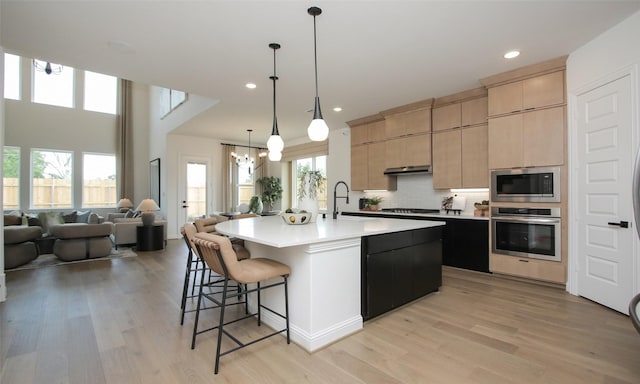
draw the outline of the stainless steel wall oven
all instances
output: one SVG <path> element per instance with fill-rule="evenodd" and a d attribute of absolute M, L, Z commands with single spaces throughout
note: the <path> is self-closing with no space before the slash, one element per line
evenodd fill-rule
<path fill-rule="evenodd" d="M 502 207 L 492 207 L 492 253 L 554 261 L 561 261 L 561 225 L 560 208 L 524 208 Z"/>

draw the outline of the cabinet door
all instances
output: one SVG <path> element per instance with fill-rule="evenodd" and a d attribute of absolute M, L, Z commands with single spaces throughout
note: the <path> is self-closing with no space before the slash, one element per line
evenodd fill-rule
<path fill-rule="evenodd" d="M 403 148 L 404 140 L 403 138 L 397 138 L 393 139 L 387 139 L 385 143 L 385 163 L 387 168 L 401 167 L 406 165 L 404 155 L 405 149 Z"/>
<path fill-rule="evenodd" d="M 368 149 L 368 185 L 366 189 L 389 190 L 396 190 L 396 176 L 388 176 L 383 173 L 386 168 L 385 155 L 385 142 L 378 142 L 367 145 Z"/>
<path fill-rule="evenodd" d="M 523 109 L 523 88 L 522 81 L 519 81 L 510 83 L 488 89 L 488 95 L 489 98 L 488 103 L 488 112 L 489 116 L 493 116 L 498 115 L 520 111 Z"/>
<path fill-rule="evenodd" d="M 424 134 L 416 135 L 403 138 L 401 142 L 402 144 L 401 150 L 403 153 L 405 161 L 405 165 L 413 166 L 426 165 L 432 164 L 432 151 L 431 134 Z"/>
<path fill-rule="evenodd" d="M 426 133 L 431 131 L 431 109 L 421 109 L 421 110 L 399 113 L 385 117 L 385 123 L 386 137 L 391 138 L 420 133 Z"/>
<path fill-rule="evenodd" d="M 561 104 L 564 104 L 564 71 L 547 74 L 524 80 L 523 83 L 523 109 L 530 109 Z"/>
<path fill-rule="evenodd" d="M 447 130 L 449 131 L 435 132 L 432 134 L 433 146 L 433 187 L 436 189 L 441 189 L 460 188 L 462 184 L 461 163 L 461 133 L 460 129 Z"/>
<path fill-rule="evenodd" d="M 488 127 L 488 146 L 489 152 L 488 157 L 489 169 L 511 168 L 523 166 L 523 114 L 512 115 L 490 119 Z"/>
<path fill-rule="evenodd" d="M 460 127 L 461 125 L 461 103 L 456 103 L 435 108 L 434 108 L 432 112 L 433 116 L 432 121 L 432 127 L 433 131 L 437 131 Z"/>
<path fill-rule="evenodd" d="M 351 146 L 351 188 L 354 190 L 363 190 L 368 189 L 368 145 Z"/>
<path fill-rule="evenodd" d="M 564 150 L 565 146 L 564 137 L 564 107 L 555 107 L 557 108 L 544 109 L 530 112 L 524 114 L 523 142 L 524 146 L 524 166 L 535 166 L 562 165 L 564 162 Z"/>
<path fill-rule="evenodd" d="M 368 127 L 365 123 L 365 125 L 361 125 L 357 126 L 351 128 L 351 146 L 364 144 L 369 141 L 368 136 Z"/>
<path fill-rule="evenodd" d="M 368 124 L 367 123 L 368 133 L 368 142 L 377 142 L 386 140 L 385 124 L 385 120 L 381 120 Z"/>
<path fill-rule="evenodd" d="M 483 98 L 474 99 L 467 101 L 461 103 L 461 126 L 464 127 L 474 125 L 485 124 L 487 123 L 488 109 L 488 97 L 481 97 Z"/>
<path fill-rule="evenodd" d="M 489 188 L 488 145 L 488 126 L 486 124 L 473 127 L 463 128 L 461 134 L 462 152 L 462 188 Z"/>

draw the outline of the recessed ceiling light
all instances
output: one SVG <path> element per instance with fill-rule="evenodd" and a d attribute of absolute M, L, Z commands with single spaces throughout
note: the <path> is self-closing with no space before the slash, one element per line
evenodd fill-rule
<path fill-rule="evenodd" d="M 508 59 L 512 59 L 520 55 L 520 52 L 516 50 L 512 50 L 504 54 L 504 58 Z"/>
<path fill-rule="evenodd" d="M 256 84 L 252 83 L 248 83 L 244 86 L 246 86 L 246 88 L 251 89 L 255 89 L 257 87 Z"/>
<path fill-rule="evenodd" d="M 342 108 L 340 107 L 335 107 L 332 109 L 336 112 L 341 112 L 342 110 Z"/>

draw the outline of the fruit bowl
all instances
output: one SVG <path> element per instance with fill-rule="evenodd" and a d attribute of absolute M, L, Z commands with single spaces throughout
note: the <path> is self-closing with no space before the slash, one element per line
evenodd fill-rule
<path fill-rule="evenodd" d="M 282 219 L 286 224 L 293 225 L 298 225 L 307 224 L 311 222 L 312 214 L 311 212 L 305 212 L 303 213 L 283 213 L 280 215 Z"/>

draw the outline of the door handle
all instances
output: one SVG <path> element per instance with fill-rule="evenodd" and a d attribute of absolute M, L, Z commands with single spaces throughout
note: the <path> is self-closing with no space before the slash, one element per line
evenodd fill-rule
<path fill-rule="evenodd" d="M 182 208 L 187 208 L 190 206 L 186 205 L 183 205 Z"/>
<path fill-rule="evenodd" d="M 621 227 L 622 228 L 628 228 L 629 226 L 629 222 L 627 221 L 621 221 L 618 223 L 612 222 L 608 222 L 608 225 L 617 226 Z"/>

